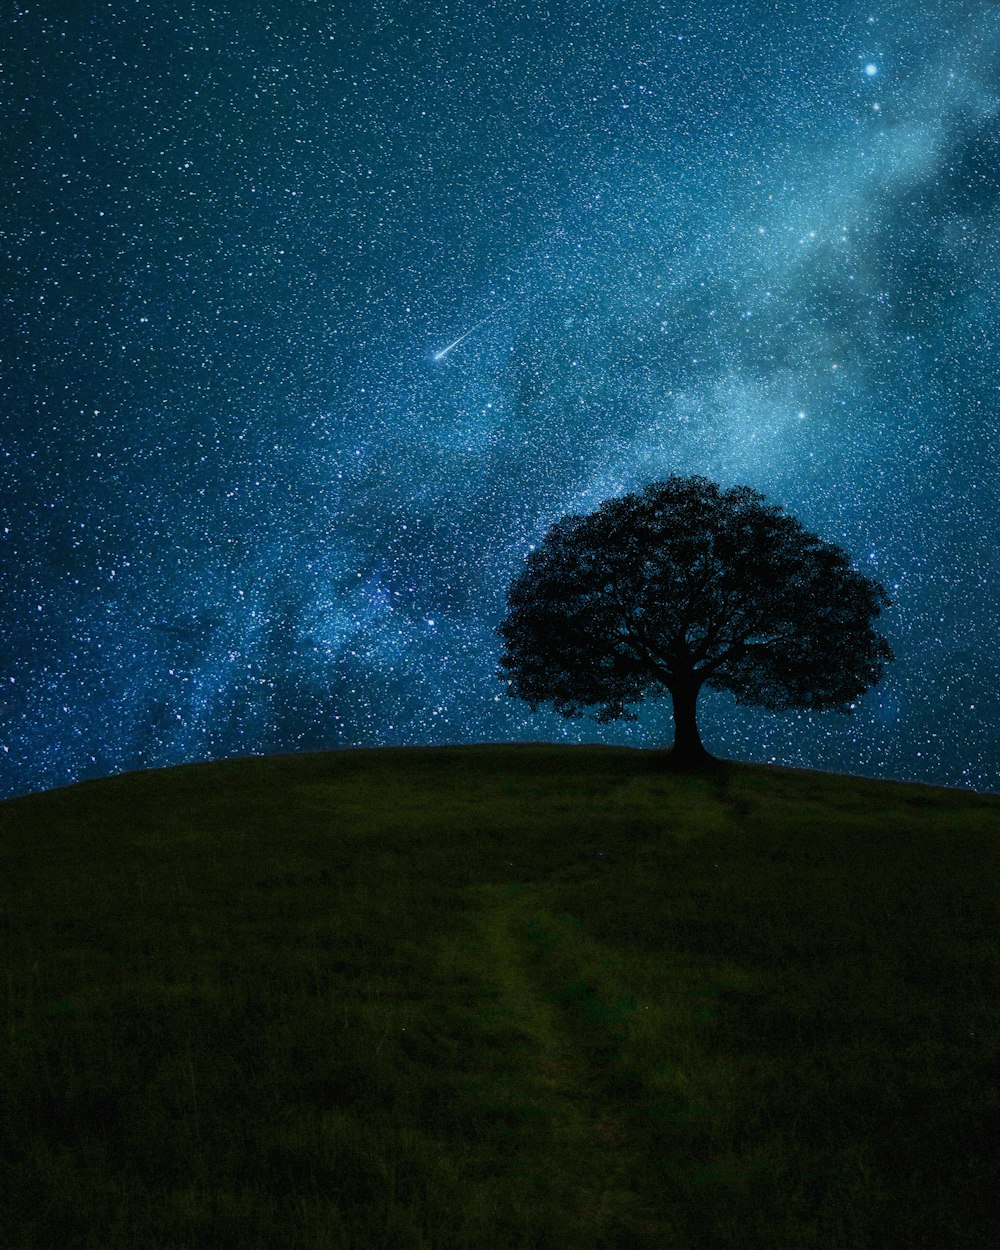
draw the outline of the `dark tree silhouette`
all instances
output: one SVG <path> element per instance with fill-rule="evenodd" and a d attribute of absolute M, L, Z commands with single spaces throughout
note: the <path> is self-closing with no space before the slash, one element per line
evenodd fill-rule
<path fill-rule="evenodd" d="M 505 645 L 498 673 L 511 694 L 536 708 L 545 702 L 571 718 L 590 708 L 599 722 L 636 718 L 626 705 L 670 692 L 675 726 L 673 761 L 695 766 L 712 758 L 702 745 L 696 718 L 697 698 L 703 685 L 732 692 L 738 702 L 778 710 L 796 708 L 849 712 L 854 701 L 878 682 L 893 652 L 872 624 L 890 600 L 881 584 L 851 568 L 848 553 L 804 530 L 799 522 L 749 487 L 722 488 L 702 477 L 673 477 L 637 492 L 606 500 L 592 515 L 567 515 L 552 526 L 508 591 L 508 614 L 497 630 Z"/>

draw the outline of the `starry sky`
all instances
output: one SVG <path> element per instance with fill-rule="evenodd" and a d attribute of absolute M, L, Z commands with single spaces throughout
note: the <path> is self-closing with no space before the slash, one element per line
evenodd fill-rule
<path fill-rule="evenodd" d="M 0 414 L 0 794 L 13 795 L 125 770 L 231 756 L 350 746 L 532 740 L 667 745 L 670 702 L 650 702 L 633 725 L 570 721 L 507 698 L 495 674 L 506 587 L 553 519 L 677 471 L 755 486 L 885 584 L 894 602 L 880 622 L 898 660 L 852 715 L 758 712 L 709 691 L 699 704 L 703 739 L 718 755 L 1000 791 L 998 332 L 1000 321 L 1000 9 L 988 4 L 602 0 L 438 0 L 53 3 L 3 0 L 0 10 L 3 171 Z"/>

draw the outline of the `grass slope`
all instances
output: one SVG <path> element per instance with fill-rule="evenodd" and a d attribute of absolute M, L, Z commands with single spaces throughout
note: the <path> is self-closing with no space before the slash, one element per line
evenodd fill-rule
<path fill-rule="evenodd" d="M 5 1247 L 374 1249 L 815 1248 L 976 1247 L 992 1244 L 998 1165 L 1000 799 L 931 788 L 734 764 L 707 778 L 666 774 L 656 754 L 604 748 L 510 746 L 368 751 L 237 761 L 124 776 L 0 804 L 3 1000 L 0 1076 L 0 1241 Z"/>

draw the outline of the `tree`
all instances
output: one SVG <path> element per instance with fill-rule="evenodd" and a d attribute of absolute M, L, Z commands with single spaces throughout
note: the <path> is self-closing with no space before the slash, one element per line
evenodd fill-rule
<path fill-rule="evenodd" d="M 566 515 L 552 526 L 508 590 L 508 614 L 497 630 L 504 644 L 498 673 L 512 696 L 525 700 L 533 709 L 548 702 L 564 716 L 575 717 L 590 709 L 598 722 L 637 718 L 627 705 L 671 694 L 675 729 L 673 761 L 695 766 L 712 758 L 702 744 L 696 718 L 697 699 L 703 686 L 731 692 L 738 703 L 780 710 L 795 708 L 849 712 L 857 698 L 878 682 L 893 652 L 872 624 L 890 600 L 881 584 L 851 568 L 848 553 L 811 533 L 754 489 L 742 485 L 725 491 L 705 478 L 673 476 L 639 491 L 608 499 L 589 515 Z"/>

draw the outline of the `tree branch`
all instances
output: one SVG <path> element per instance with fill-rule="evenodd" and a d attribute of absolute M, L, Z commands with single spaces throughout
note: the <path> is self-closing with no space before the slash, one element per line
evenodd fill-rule
<path fill-rule="evenodd" d="M 667 658 L 655 648 L 625 619 L 623 623 L 623 635 L 625 639 L 640 659 L 668 686 L 673 680 L 675 676 Z"/>

